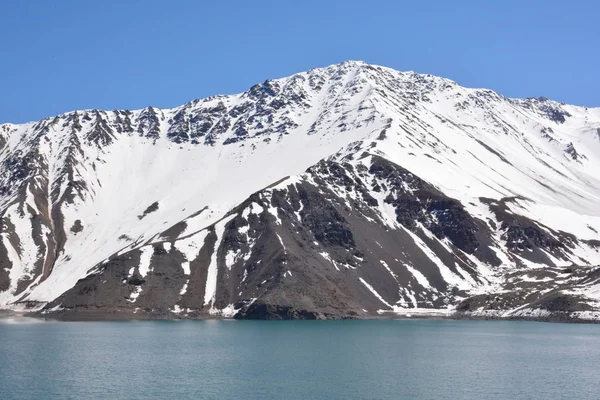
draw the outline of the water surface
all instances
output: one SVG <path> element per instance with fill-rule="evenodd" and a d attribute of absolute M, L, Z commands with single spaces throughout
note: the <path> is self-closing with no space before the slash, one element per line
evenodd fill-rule
<path fill-rule="evenodd" d="M 376 399 L 533 399 L 600 399 L 600 325 L 574 325 L 497 321 L 405 320 L 357 321 L 262 321 L 32 322 L 11 318 L 0 321 L 0 399 Z"/>

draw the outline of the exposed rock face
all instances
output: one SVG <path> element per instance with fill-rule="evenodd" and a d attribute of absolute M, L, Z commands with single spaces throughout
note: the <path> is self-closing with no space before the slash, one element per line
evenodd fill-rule
<path fill-rule="evenodd" d="M 178 318 L 337 319 L 428 314 L 474 318 L 525 318 L 563 321 L 600 319 L 600 182 L 595 171 L 600 170 L 600 110 L 565 105 L 545 99 L 508 99 L 488 90 L 465 89 L 446 79 L 349 62 L 276 80 L 268 80 L 239 95 L 196 100 L 170 111 L 151 108 L 135 111 L 78 111 L 26 125 L 0 125 L 0 303 L 3 308 L 25 309 L 61 318 Z"/>
<path fill-rule="evenodd" d="M 570 267 L 566 268 L 546 268 L 538 270 L 518 271 L 508 274 L 500 292 L 477 295 L 464 300 L 458 304 L 457 309 L 462 317 L 491 318 L 530 319 L 560 322 L 591 320 L 597 309 L 597 301 L 590 301 L 589 292 L 596 290 L 600 281 L 600 267 L 591 268 L 581 267 Z"/>

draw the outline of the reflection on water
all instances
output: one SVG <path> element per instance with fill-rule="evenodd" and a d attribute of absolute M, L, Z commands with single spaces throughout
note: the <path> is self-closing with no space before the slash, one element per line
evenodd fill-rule
<path fill-rule="evenodd" d="M 6 316 L 4 317 L 0 317 L 0 324 L 7 324 L 11 325 L 18 324 L 35 324 L 47 322 L 51 322 L 37 318 L 35 318 L 20 316 Z"/>

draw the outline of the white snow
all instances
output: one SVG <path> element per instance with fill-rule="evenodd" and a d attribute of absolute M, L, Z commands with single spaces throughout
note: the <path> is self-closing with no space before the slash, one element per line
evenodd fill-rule
<path fill-rule="evenodd" d="M 359 280 L 374 296 L 391 309 L 395 308 L 394 307 L 383 299 L 383 298 L 371 285 L 366 282 L 363 278 L 359 277 Z"/>
<path fill-rule="evenodd" d="M 130 302 L 135 302 L 139 296 L 142 291 L 142 287 L 140 286 L 136 286 L 134 290 L 130 295 L 129 299 L 127 300 Z"/>
<path fill-rule="evenodd" d="M 380 260 L 380 262 L 384 267 L 390 274 L 397 283 L 398 281 L 398 279 L 396 274 L 392 271 L 388 265 L 384 260 Z"/>
<path fill-rule="evenodd" d="M 142 277 L 146 276 L 150 270 L 151 259 L 155 249 L 151 246 L 146 246 L 139 249 L 141 253 L 140 255 L 139 272 Z"/>
<path fill-rule="evenodd" d="M 285 253 L 286 250 L 286 247 L 281 237 L 277 232 L 276 235 Z"/>
<path fill-rule="evenodd" d="M 409 318 L 413 316 L 422 317 L 426 316 L 433 317 L 445 317 L 451 315 L 454 310 L 450 308 L 446 309 L 424 308 L 407 308 L 393 307 L 393 310 L 378 310 L 377 312 L 380 314 L 388 313 L 392 313 L 399 316 L 403 316 Z"/>
<path fill-rule="evenodd" d="M 204 304 L 206 305 L 211 304 L 211 309 L 215 299 L 217 286 L 218 266 L 217 261 L 217 257 L 225 226 L 229 221 L 235 217 L 235 215 L 231 215 L 218 222 L 215 226 L 215 232 L 217 239 L 212 252 L 211 259 L 208 269 L 205 289 Z"/>
<path fill-rule="evenodd" d="M 438 268 L 443 279 L 450 285 L 456 286 L 458 288 L 467 290 L 473 287 L 467 279 L 463 276 L 459 276 L 449 269 L 429 247 L 415 234 L 407 229 L 402 227 L 413 239 L 415 243 L 423 252 Z M 458 266 L 454 266 L 459 270 Z"/>
<path fill-rule="evenodd" d="M 188 286 L 188 282 L 190 281 L 185 281 L 187 282 L 183 285 L 181 290 L 180 291 L 180 296 L 182 296 L 187 293 Z"/>
<path fill-rule="evenodd" d="M 174 305 L 172 310 L 170 310 L 174 313 L 178 314 L 183 312 L 185 310 L 180 307 L 180 306 L 176 304 L 177 305 Z"/>
<path fill-rule="evenodd" d="M 48 171 L 40 171 L 28 185 L 47 183 L 63 195 L 70 187 L 63 171 L 68 155 L 74 156 L 73 179 L 86 182 L 87 188 L 73 198 L 73 204 L 49 202 L 49 210 L 39 210 L 29 186 L 22 204 L 16 203 L 16 192 L 0 197 L 0 213 L 15 226 L 21 248 L 13 248 L 5 231 L 0 236 L 12 264 L 9 290 L 0 293 L 0 306 L 6 306 L 17 299 L 12 295 L 18 281 L 31 275 L 35 261 L 45 257 L 32 238 L 28 207 L 43 215 L 59 207 L 65 222 L 66 243 L 48 278 L 26 289 L 26 300 L 48 302 L 59 296 L 109 257 L 139 248 L 143 253 L 139 268 L 144 277 L 150 270 L 151 244 L 163 242 L 167 252 L 173 246 L 187 255 L 182 269 L 189 276 L 189 264 L 202 248 L 206 228 L 215 223 L 252 194 L 288 176 L 277 187 L 298 183 L 307 176 L 302 172 L 327 156 L 342 159 L 352 152 L 384 157 L 417 175 L 461 203 L 473 215 L 494 219 L 488 207 L 479 201 L 480 196 L 498 200 L 511 195 L 524 198 L 507 204 L 510 212 L 532 218 L 554 230 L 572 233 L 583 239 L 600 239 L 600 143 L 597 134 L 600 123 L 600 109 L 563 105 L 550 101 L 544 104 L 569 112 L 562 124 L 548 119 L 539 103 L 505 98 L 489 90 L 464 88 L 447 79 L 349 62 L 274 80 L 284 93 L 301 94 L 305 101 L 291 104 L 272 113 L 273 124 L 264 129 L 247 125 L 249 138 L 237 143 L 223 144 L 234 136 L 235 118 L 227 130 L 216 136 L 214 145 L 171 142 L 167 137 L 168 121 L 188 107 L 190 115 L 199 115 L 220 105 L 228 111 L 252 101 L 247 94 L 214 97 L 171 109 L 155 110 L 159 118 L 157 140 L 138 135 L 137 128 L 147 131 L 138 121 L 149 109 L 131 111 L 134 133 L 114 133 L 113 143 L 99 147 L 85 139 L 95 124 L 78 116 L 82 130 L 74 131 L 67 120 L 75 113 L 63 114 L 41 134 L 36 123 L 0 125 L 7 144 L 0 152 L 0 162 L 15 154 L 36 148 Z M 415 240 L 449 283 L 471 291 L 480 286 L 464 271 L 452 272 L 414 235 Z M 565 265 L 583 259 L 594 266 L 600 264 L 600 252 L 584 244 L 573 249 L 574 255 L 558 262 Z M 385 202 L 385 192 L 370 192 L 378 202 L 377 209 L 387 227 L 398 229 L 393 207 Z M 242 215 L 261 214 L 266 210 L 281 223 L 277 208 L 253 202 Z M 186 228 L 173 242 L 164 242 L 163 231 L 185 220 Z M 500 241 L 494 245 L 504 268 L 517 266 Z M 211 301 L 216 284 L 216 259 L 211 264 L 205 302 Z M 584 158 L 577 161 L 565 156 L 564 150 L 570 142 Z M 117 125 L 115 112 L 98 111 L 110 128 Z M 71 132 L 81 144 L 81 152 L 69 152 Z M 282 133 L 270 129 L 288 118 L 292 124 Z M 146 208 L 157 201 L 160 209 L 140 218 Z M 70 231 L 76 219 L 81 221 L 84 229 L 77 234 Z M 482 277 L 491 281 L 493 272 L 481 270 Z M 371 156 L 351 163 L 368 165 Z M 411 271 L 417 281 L 424 285 L 425 279 Z M 43 230 L 42 240 L 46 243 L 50 230 Z M 301 221 L 302 202 L 295 218 Z M 265 125 L 266 118 L 252 114 Z M 320 89 L 310 84 L 322 80 Z M 385 127 L 385 138 L 378 138 Z M 0 175 L 0 185 L 7 177 Z M 17 210 L 24 205 L 24 215 Z"/>
<path fill-rule="evenodd" d="M 405 268 L 409 271 L 420 285 L 426 289 L 436 291 L 436 289 L 431 286 L 427 278 L 418 270 L 407 264 L 404 264 Z"/>
<path fill-rule="evenodd" d="M 338 267 L 336 262 L 331 257 L 328 252 L 322 251 L 318 253 L 322 256 L 322 257 L 328 261 L 334 266 L 337 271 L 340 271 L 339 267 Z"/>
<path fill-rule="evenodd" d="M 275 219 L 277 225 L 281 225 L 282 223 L 282 222 L 278 214 L 278 208 L 274 207 L 271 204 L 267 209 L 267 210 Z"/>
<path fill-rule="evenodd" d="M 239 255 L 239 251 L 228 250 L 225 257 L 225 263 L 226 267 L 230 270 L 237 260 Z"/>

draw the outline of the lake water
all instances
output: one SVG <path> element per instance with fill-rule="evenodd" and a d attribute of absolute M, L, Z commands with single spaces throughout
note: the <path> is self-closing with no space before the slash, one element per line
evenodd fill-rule
<path fill-rule="evenodd" d="M 521 322 L 427 320 L 337 321 L 221 321 L 147 322 L 18 322 L 24 320 L 4 319 L 0 324 L 0 399 L 349 399 L 529 399 L 583 399 L 598 400 L 600 396 L 600 325 L 568 325 Z"/>

